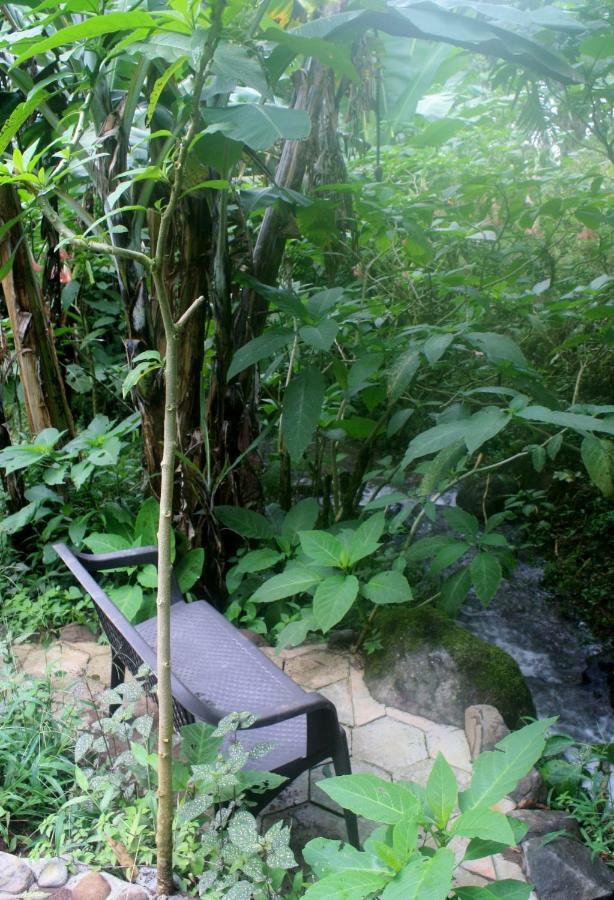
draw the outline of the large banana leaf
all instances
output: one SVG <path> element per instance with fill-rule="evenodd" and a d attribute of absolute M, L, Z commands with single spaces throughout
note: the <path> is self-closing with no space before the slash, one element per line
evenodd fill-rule
<path fill-rule="evenodd" d="M 384 11 L 352 10 L 317 19 L 293 29 L 291 33 L 306 38 L 348 39 L 369 30 L 400 37 L 426 39 L 450 44 L 475 52 L 503 59 L 524 67 L 543 77 L 566 83 L 577 81 L 578 77 L 572 68 L 561 57 L 539 44 L 497 25 L 450 11 L 428 0 L 397 9 L 390 6 Z M 291 56 L 292 52 L 290 48 L 283 48 Z"/>

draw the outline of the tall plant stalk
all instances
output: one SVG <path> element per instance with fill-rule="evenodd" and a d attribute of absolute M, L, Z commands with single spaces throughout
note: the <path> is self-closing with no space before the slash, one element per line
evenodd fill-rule
<path fill-rule="evenodd" d="M 164 378 L 165 384 L 163 438 L 160 490 L 160 510 L 157 535 L 158 555 L 157 626 L 157 692 L 159 711 L 158 740 L 158 803 L 156 837 L 157 861 L 157 894 L 163 895 L 173 894 L 173 853 L 172 830 L 173 819 L 172 746 L 173 731 L 171 674 L 172 670 L 170 609 L 172 566 L 172 527 L 175 465 L 178 434 L 177 421 L 179 344 L 182 331 L 191 316 L 205 300 L 203 296 L 197 297 L 184 312 L 175 318 L 172 301 L 163 276 L 174 216 L 183 190 L 185 167 L 190 147 L 198 129 L 201 98 L 205 81 L 222 32 L 222 14 L 227 0 L 218 0 L 212 11 L 211 24 L 194 81 L 190 113 L 184 135 L 179 144 L 174 171 L 174 179 L 168 202 L 161 216 L 153 257 L 118 245 L 82 239 L 65 224 L 49 202 L 41 195 L 38 199 L 42 212 L 54 228 L 76 247 L 110 255 L 116 258 L 137 262 L 150 274 L 163 325 L 165 341 Z"/>
<path fill-rule="evenodd" d="M 213 8 L 211 25 L 194 83 L 190 116 L 186 132 L 180 145 L 169 201 L 161 217 L 155 253 L 151 268 L 156 297 L 163 322 L 166 345 L 164 373 L 165 377 L 165 398 L 160 491 L 160 510 L 158 527 L 157 656 L 157 690 L 159 710 L 158 743 L 158 806 L 156 836 L 157 860 L 157 891 L 159 895 L 173 894 L 172 864 L 173 854 L 172 830 L 173 816 L 172 760 L 172 739 L 173 733 L 171 671 L 171 622 L 170 611 L 172 566 L 171 545 L 175 463 L 177 439 L 177 397 L 179 340 L 182 329 L 191 315 L 203 301 L 203 297 L 197 298 L 178 320 L 174 320 L 171 300 L 162 274 L 173 217 L 182 191 L 187 156 L 198 125 L 200 101 L 206 76 L 221 34 L 224 0 L 219 0 Z"/>

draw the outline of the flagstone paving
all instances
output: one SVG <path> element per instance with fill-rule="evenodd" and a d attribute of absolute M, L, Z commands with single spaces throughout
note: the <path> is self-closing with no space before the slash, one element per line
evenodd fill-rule
<path fill-rule="evenodd" d="M 318 691 L 335 703 L 340 721 L 346 730 L 354 772 L 371 772 L 391 781 L 410 780 L 425 785 L 438 752 L 442 753 L 454 770 L 461 790 L 469 784 L 471 769 L 470 753 L 464 730 L 383 705 L 372 698 L 364 681 L 360 661 L 351 655 L 313 644 L 276 654 L 273 648 L 260 648 L 305 689 Z M 61 697 L 93 697 L 108 685 L 110 670 L 110 648 L 93 641 L 59 641 L 45 648 L 38 644 L 24 643 L 13 648 L 17 663 L 27 673 L 40 676 L 48 670 Z M 319 781 L 333 774 L 330 764 L 323 764 L 304 774 L 283 791 L 261 816 L 266 828 L 281 818 L 292 823 L 294 842 L 298 848 L 315 835 L 345 840 L 345 825 L 339 808 L 318 786 Z M 462 886 L 483 886 L 497 879 L 511 878 L 526 880 L 519 865 L 521 854 L 514 849 L 504 854 L 465 863 L 457 872 L 457 885 Z M 460 860 L 468 839 L 456 838 L 451 845 Z M 515 807 L 512 800 L 505 800 L 497 807 L 506 813 Z M 363 838 L 367 836 L 373 825 L 361 820 L 360 831 Z"/>

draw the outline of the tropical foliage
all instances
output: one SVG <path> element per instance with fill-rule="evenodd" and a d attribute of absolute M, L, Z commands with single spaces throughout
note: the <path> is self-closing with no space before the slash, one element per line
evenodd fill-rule
<path fill-rule="evenodd" d="M 614 410 L 608 388 L 612 361 L 611 166 L 613 159 L 611 9 L 598 1 L 523 8 L 477 1 L 331 4 L 289 0 L 150 0 L 127 7 L 121 0 L 64 0 L 54 3 L 11 2 L 0 9 L 0 219 L 1 343 L 0 465 L 5 513 L 1 526 L 3 615 L 23 632 L 59 627 L 71 608 L 50 544 L 60 539 L 95 552 L 159 542 L 160 569 L 120 572 L 109 589 L 125 614 L 138 623 L 158 609 L 167 638 L 172 563 L 185 592 L 205 586 L 229 618 L 285 646 L 347 625 L 367 651 L 377 645 L 377 609 L 388 603 L 430 603 L 455 616 L 471 591 L 487 606 L 515 565 L 509 525 L 527 505 L 517 492 L 539 492 L 557 510 L 563 488 L 607 505 L 614 494 Z M 161 747 L 171 741 L 169 685 L 161 682 Z M 166 815 L 159 869 L 169 888 L 171 816 Z M 172 796 L 170 754 L 160 751 L 160 791 Z M 44 599 L 24 617 L 23 595 Z M 601 588 L 588 605 L 600 618 Z"/>

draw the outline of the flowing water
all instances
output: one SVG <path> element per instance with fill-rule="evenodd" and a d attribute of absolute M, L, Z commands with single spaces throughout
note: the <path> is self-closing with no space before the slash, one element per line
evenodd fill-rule
<path fill-rule="evenodd" d="M 540 567 L 520 561 L 510 579 L 503 583 L 491 604 L 486 610 L 475 600 L 468 600 L 458 620 L 476 635 L 506 650 L 517 662 L 530 688 L 539 718 L 559 715 L 556 730 L 567 733 L 577 739 L 589 742 L 614 741 L 614 712 L 610 704 L 606 671 L 594 661 L 601 649 L 584 626 L 564 620 L 540 582 L 543 574 Z"/>
<path fill-rule="evenodd" d="M 489 608 L 484 609 L 475 597 L 469 597 L 460 613 L 459 622 L 479 637 L 504 649 L 516 660 L 527 682 L 540 718 L 559 716 L 556 729 L 582 741 L 599 743 L 614 740 L 614 711 L 611 706 L 606 666 L 599 664 L 600 645 L 582 624 L 566 620 L 558 609 L 556 601 L 542 585 L 543 568 L 520 559 L 511 577 L 503 582 Z M 440 514 L 435 525 L 424 521 L 419 535 L 448 531 Z M 450 491 L 436 501 L 438 507 L 455 505 L 455 491 Z M 374 486 L 367 486 L 363 503 L 372 495 Z M 389 493 L 391 489 L 384 487 L 379 494 Z M 511 532 L 507 538 L 514 544 L 514 536 Z"/>

